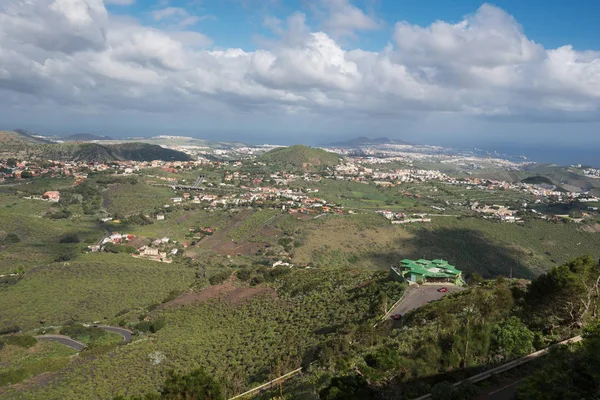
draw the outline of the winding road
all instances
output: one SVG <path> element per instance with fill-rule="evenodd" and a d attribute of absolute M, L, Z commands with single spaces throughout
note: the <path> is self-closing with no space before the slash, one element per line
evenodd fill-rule
<path fill-rule="evenodd" d="M 44 340 L 55 341 L 73 349 L 77 351 L 81 351 L 86 347 L 86 344 L 77 341 L 67 336 L 61 335 L 40 335 L 35 337 L 39 340 Z"/>
<path fill-rule="evenodd" d="M 63 335 L 53 334 L 43 335 L 36 336 L 36 339 L 41 340 L 46 340 L 55 341 L 71 348 L 77 351 L 82 351 L 87 345 L 81 342 L 75 340 L 67 336 Z M 123 344 L 131 342 L 133 339 L 133 332 L 127 329 L 121 327 L 117 327 L 104 325 L 92 325 L 93 327 L 104 330 L 108 332 L 116 333 L 123 337 Z"/>
<path fill-rule="evenodd" d="M 133 332 L 127 329 L 121 327 L 117 327 L 104 325 L 93 325 L 93 326 L 106 331 L 119 334 L 123 337 L 123 343 L 128 343 L 132 341 L 133 337 Z"/>

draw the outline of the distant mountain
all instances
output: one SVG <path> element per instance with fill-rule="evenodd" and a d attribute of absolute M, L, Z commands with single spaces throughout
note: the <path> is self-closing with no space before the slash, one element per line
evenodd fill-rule
<path fill-rule="evenodd" d="M 113 140 L 111 137 L 107 136 L 100 136 L 92 134 L 86 133 L 77 133 L 79 134 L 74 134 L 64 137 L 63 138 L 64 141 L 84 141 L 88 142 L 90 141 L 94 141 Z"/>
<path fill-rule="evenodd" d="M 342 158 L 338 155 L 321 149 L 313 148 L 302 145 L 296 145 L 294 146 L 274 149 L 260 156 L 258 160 L 270 166 L 275 166 L 290 169 L 309 169 L 312 167 L 322 167 L 338 165 Z"/>
<path fill-rule="evenodd" d="M 42 156 L 48 159 L 59 160 L 92 161 L 99 162 L 122 161 L 126 160 L 141 161 L 163 160 L 166 161 L 187 161 L 192 158 L 185 153 L 145 143 L 128 143 L 105 145 L 94 143 L 63 143 L 44 146 L 41 150 Z"/>
<path fill-rule="evenodd" d="M 9 157 L 28 154 L 35 150 L 38 146 L 52 142 L 32 136 L 28 133 L 23 131 L 22 132 L 12 131 L 0 131 L 0 155 L 4 157 Z"/>
<path fill-rule="evenodd" d="M 373 145 L 391 144 L 402 145 L 410 145 L 410 143 L 400 140 L 390 139 L 385 137 L 375 138 L 361 137 L 356 138 L 344 141 L 329 143 L 326 147 L 335 147 L 352 148 Z"/>

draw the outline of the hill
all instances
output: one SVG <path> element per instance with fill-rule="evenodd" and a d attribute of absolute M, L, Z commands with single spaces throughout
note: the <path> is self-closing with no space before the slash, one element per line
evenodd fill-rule
<path fill-rule="evenodd" d="M 92 134 L 86 133 L 79 133 L 63 137 L 64 142 L 65 141 L 89 141 L 108 140 L 112 140 L 112 138 L 108 136 L 100 136 Z"/>
<path fill-rule="evenodd" d="M 269 151 L 258 158 L 258 160 L 270 166 L 274 166 L 297 169 L 307 169 L 313 167 L 324 167 L 337 165 L 342 159 L 339 155 L 320 149 L 308 147 L 303 145 L 295 145 L 295 146 L 280 148 Z"/>
<path fill-rule="evenodd" d="M 548 178 L 540 175 L 536 175 L 536 176 L 527 177 L 527 178 L 521 180 L 522 183 L 537 184 L 541 184 L 554 185 L 554 183 Z"/>
<path fill-rule="evenodd" d="M 94 161 L 101 162 L 127 160 L 140 161 L 164 160 L 167 161 L 187 161 L 191 159 L 190 156 L 182 152 L 164 148 L 160 146 L 143 143 L 128 143 L 105 145 L 94 143 L 65 143 L 44 146 L 40 153 L 46 158 L 55 160 L 66 159 L 80 161 Z"/>
<path fill-rule="evenodd" d="M 374 138 L 374 139 L 366 137 L 360 137 L 344 141 L 330 143 L 326 146 L 331 147 L 338 147 L 351 148 L 364 146 L 377 145 L 387 144 L 406 145 L 410 145 L 410 143 L 400 140 L 390 139 L 386 137 Z"/>
<path fill-rule="evenodd" d="M 8 131 L 0 131 L 0 158 L 9 157 L 28 154 L 35 150 L 39 146 L 50 142 L 32 136 L 24 132 Z"/>

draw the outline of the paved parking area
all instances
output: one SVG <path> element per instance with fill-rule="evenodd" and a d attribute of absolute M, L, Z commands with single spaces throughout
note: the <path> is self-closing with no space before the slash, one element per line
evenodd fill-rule
<path fill-rule="evenodd" d="M 390 316 L 397 314 L 403 315 L 432 301 L 438 300 L 447 294 L 459 291 L 466 289 L 465 288 L 447 284 L 435 284 L 417 285 L 415 284 L 408 287 L 404 298 L 401 303 L 397 305 L 395 309 L 391 312 Z M 437 290 L 445 286 L 449 291 L 444 293 Z"/>

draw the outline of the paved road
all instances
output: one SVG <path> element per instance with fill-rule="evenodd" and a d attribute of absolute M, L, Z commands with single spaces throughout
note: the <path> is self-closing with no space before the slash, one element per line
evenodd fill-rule
<path fill-rule="evenodd" d="M 404 298 L 391 313 L 390 316 L 397 314 L 403 315 L 428 303 L 434 301 L 441 299 L 444 296 L 449 293 L 460 291 L 465 289 L 465 288 L 447 284 L 433 284 L 419 285 L 413 284 L 408 287 Z M 442 287 L 446 287 L 449 291 L 445 293 L 437 291 Z"/>
<path fill-rule="evenodd" d="M 41 335 L 35 337 L 39 340 L 46 340 L 55 341 L 67 346 L 77 351 L 83 350 L 87 346 L 80 342 L 76 341 L 72 339 L 67 336 L 61 335 Z"/>
<path fill-rule="evenodd" d="M 505 382 L 495 387 L 490 388 L 481 393 L 475 400 L 513 400 L 516 398 L 517 388 L 518 386 L 525 377 L 520 377 L 511 381 Z"/>
<path fill-rule="evenodd" d="M 110 332 L 116 333 L 122 336 L 123 338 L 123 343 L 127 343 L 132 341 L 133 337 L 133 333 L 129 330 L 121 327 L 108 326 L 104 325 L 95 325 L 93 326 L 104 330 Z"/>

